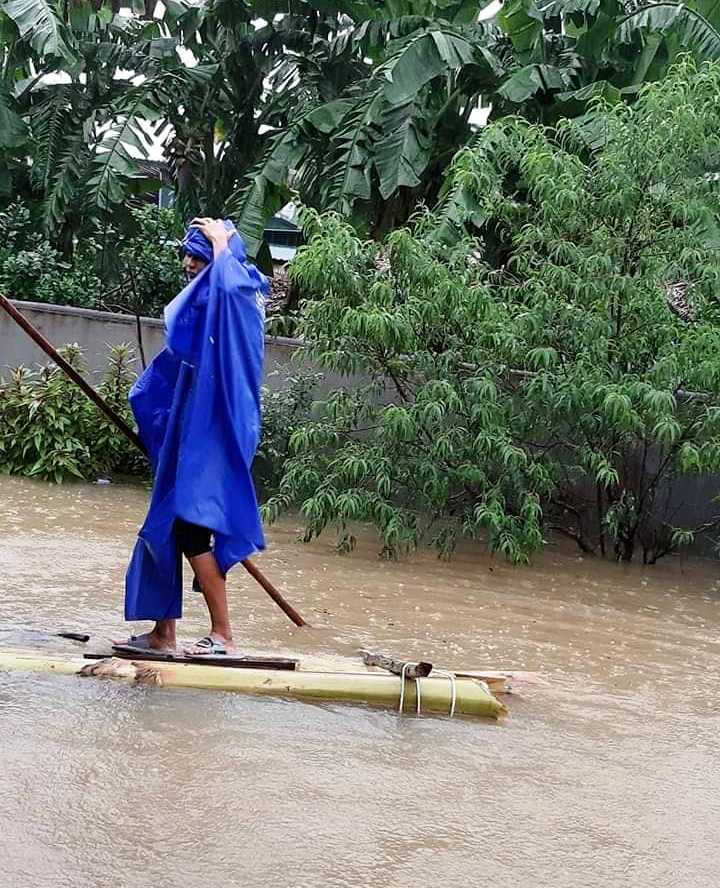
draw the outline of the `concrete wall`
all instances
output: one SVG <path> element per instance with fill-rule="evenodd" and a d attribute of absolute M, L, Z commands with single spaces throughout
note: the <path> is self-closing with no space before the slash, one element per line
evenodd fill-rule
<path fill-rule="evenodd" d="M 109 347 L 128 342 L 137 349 L 137 334 L 135 318 L 131 316 L 70 307 L 27 302 L 14 303 L 33 326 L 56 347 L 75 342 L 82 347 L 88 367 L 88 380 L 95 382 L 106 366 Z M 19 365 L 32 366 L 49 362 L 44 353 L 6 313 L 0 310 L 0 378 L 7 378 L 10 369 Z M 298 365 L 290 362 L 302 346 L 297 340 L 269 336 L 266 340 L 266 384 L 272 388 L 281 388 L 285 377 L 293 372 Z M 163 321 L 144 317 L 141 324 L 145 354 L 148 361 L 162 349 L 164 340 Z"/>

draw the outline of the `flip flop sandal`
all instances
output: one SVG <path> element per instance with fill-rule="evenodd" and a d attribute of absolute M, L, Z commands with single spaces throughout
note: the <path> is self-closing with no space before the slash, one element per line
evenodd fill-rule
<path fill-rule="evenodd" d="M 134 653 L 146 653 L 148 652 L 160 654 L 172 654 L 176 651 L 171 648 L 157 648 L 151 647 L 147 633 L 136 636 L 130 636 L 128 642 L 122 643 L 112 643 L 113 650 Z"/>
<path fill-rule="evenodd" d="M 228 655 L 227 647 L 224 642 L 221 642 L 209 636 L 205 636 L 194 645 L 194 649 L 184 649 L 185 656 L 191 658 L 202 658 L 223 657 Z"/>

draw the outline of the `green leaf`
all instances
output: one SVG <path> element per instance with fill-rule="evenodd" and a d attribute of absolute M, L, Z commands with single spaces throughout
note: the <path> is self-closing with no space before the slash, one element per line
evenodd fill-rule
<path fill-rule="evenodd" d="M 153 38 L 150 42 L 149 54 L 151 58 L 164 59 L 171 59 L 175 58 L 178 46 L 176 39 L 172 37 Z"/>
<path fill-rule="evenodd" d="M 627 417 L 632 412 L 632 403 L 628 395 L 616 391 L 608 393 L 603 402 L 603 410 L 610 419 L 617 422 Z"/>
<path fill-rule="evenodd" d="M 298 143 L 296 130 L 290 129 L 278 134 L 272 142 L 258 165 L 252 170 L 242 188 L 229 199 L 229 209 L 241 234 L 245 240 L 248 256 L 254 258 L 258 256 L 262 247 L 264 230 L 269 218 L 286 203 L 290 195 L 288 179 L 290 170 L 299 167 L 307 150 Z"/>
<path fill-rule="evenodd" d="M 594 109 L 572 120 L 572 131 L 591 152 L 597 152 L 606 146 L 612 137 L 613 131 L 609 125 L 607 115 Z"/>
<path fill-rule="evenodd" d="M 617 39 L 622 43 L 631 43 L 639 32 L 657 32 L 664 34 L 671 32 L 680 41 L 681 45 L 692 51 L 701 59 L 720 60 L 720 33 L 704 16 L 681 3 L 657 3 L 639 9 L 623 18 L 617 26 Z"/>
<path fill-rule="evenodd" d="M 379 176 L 381 196 L 386 200 L 400 187 L 414 187 L 420 183 L 420 178 L 427 166 L 430 158 L 430 139 L 422 130 L 423 118 L 422 114 L 415 118 L 416 106 L 412 101 L 385 114 L 382 121 L 383 138 L 374 146 L 374 162 Z"/>
<path fill-rule="evenodd" d="M 672 533 L 671 540 L 673 548 L 677 548 L 692 545 L 695 539 L 695 534 L 692 529 L 675 528 Z"/>
<path fill-rule="evenodd" d="M 372 192 L 371 176 L 372 168 L 369 158 L 374 133 L 372 129 L 380 118 L 385 104 L 381 87 L 371 96 L 364 96 L 357 102 L 355 107 L 343 120 L 343 128 L 333 135 L 327 157 L 324 179 L 320 187 L 323 205 L 327 208 L 334 208 L 344 215 L 349 215 L 356 201 L 370 199 Z"/>
<path fill-rule="evenodd" d="M 618 484 L 619 480 L 618 472 L 613 466 L 603 460 L 596 470 L 595 477 L 596 482 L 603 487 L 607 488 Z"/>
<path fill-rule="evenodd" d="M 613 40 L 617 27 L 617 20 L 613 9 L 606 12 L 600 11 L 598 15 L 590 21 L 589 26 L 581 30 L 576 43 L 576 50 L 581 57 L 597 64 L 603 63 L 609 50 L 613 45 Z"/>
<path fill-rule="evenodd" d="M 322 133 L 329 134 L 333 132 L 338 126 L 347 112 L 354 107 L 354 102 L 349 99 L 337 99 L 320 106 L 309 113 L 306 117 L 306 121 Z"/>
<path fill-rule="evenodd" d="M 414 97 L 425 84 L 437 77 L 462 68 L 475 60 L 474 48 L 470 42 L 461 36 L 452 32 L 439 30 L 434 30 L 415 36 L 390 59 L 378 68 L 376 76 L 385 79 L 386 83 L 384 88 L 385 96 L 391 105 L 402 105 Z"/>
<path fill-rule="evenodd" d="M 590 102 L 596 99 L 601 98 L 610 104 L 615 104 L 622 101 L 623 97 L 624 91 L 605 80 L 599 80 L 578 89 L 557 94 L 557 99 L 564 102 L 567 101 Z"/>
<path fill-rule="evenodd" d="M 554 90 L 560 90 L 566 88 L 569 82 L 567 75 L 560 69 L 552 66 L 532 64 L 517 71 L 498 89 L 499 94 L 508 100 L 516 104 L 520 104 L 538 93 L 544 93 Z"/>
<path fill-rule="evenodd" d="M 532 49 L 542 34 L 543 26 L 542 16 L 537 12 L 531 0 L 510 0 L 502 5 L 497 17 L 499 25 L 510 38 L 516 51 L 521 57 Z"/>
<path fill-rule="evenodd" d="M 5 95 L 0 92 L 0 148 L 17 148 L 26 141 L 28 136 L 27 127 L 22 118 L 13 110 L 9 107 Z"/>
<path fill-rule="evenodd" d="M 546 370 L 551 368 L 558 362 L 558 354 L 556 349 L 552 347 L 533 348 L 528 354 L 527 357 L 528 366 L 533 369 L 538 370 Z"/>
<path fill-rule="evenodd" d="M 74 57 L 66 42 L 63 25 L 58 16 L 55 4 L 46 0 L 6 0 L 0 8 L 8 17 L 14 21 L 22 37 L 27 40 L 35 51 L 41 56 L 55 56 L 70 60 Z"/>
<path fill-rule="evenodd" d="M 680 449 L 678 456 L 679 465 L 682 472 L 687 473 L 700 472 L 702 469 L 702 462 L 700 452 L 696 446 L 690 442 L 684 442 Z"/>
<path fill-rule="evenodd" d="M 659 443 L 670 447 L 678 441 L 682 433 L 682 429 L 678 420 L 673 417 L 666 417 L 659 420 L 653 429 L 653 433 Z"/>

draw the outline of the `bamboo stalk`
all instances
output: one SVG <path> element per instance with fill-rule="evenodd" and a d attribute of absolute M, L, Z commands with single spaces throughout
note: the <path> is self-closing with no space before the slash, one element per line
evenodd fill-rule
<path fill-rule="evenodd" d="M 86 380 L 64 359 L 52 345 L 22 314 L 4 295 L 0 293 L 0 305 L 27 334 L 81 389 L 90 399 L 115 425 L 128 439 L 146 455 L 145 447 L 137 434 L 104 400 Z M 241 563 L 245 569 L 292 621 L 296 625 L 300 627 L 308 625 L 298 612 L 290 605 L 276 588 L 250 560 L 246 559 Z"/>
<path fill-rule="evenodd" d="M 40 654 L 24 650 L 0 652 L 0 671 L 43 672 L 65 675 L 80 675 L 83 669 L 86 676 L 107 677 L 168 687 L 231 691 L 258 695 L 381 706 L 398 709 L 402 680 L 397 676 L 383 673 L 293 672 L 260 669 L 250 670 L 223 668 L 205 665 L 126 661 L 113 658 L 88 664 L 84 659 Z M 455 681 L 456 693 L 456 713 L 468 716 L 498 718 L 506 712 L 506 708 L 477 679 L 458 677 Z M 421 695 L 421 711 L 448 715 L 452 701 L 451 683 L 444 677 L 418 679 Z M 405 711 L 414 711 L 416 703 L 416 682 L 408 682 L 405 689 Z"/>

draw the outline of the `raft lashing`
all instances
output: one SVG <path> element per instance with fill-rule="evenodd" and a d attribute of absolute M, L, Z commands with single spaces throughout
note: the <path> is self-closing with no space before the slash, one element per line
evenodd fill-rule
<path fill-rule="evenodd" d="M 87 677 L 108 677 L 128 682 L 171 688 L 187 688 L 227 691 L 308 701 L 356 704 L 387 708 L 408 713 L 481 717 L 497 719 L 507 712 L 506 707 L 494 696 L 487 681 L 474 675 L 433 670 L 428 677 L 410 679 L 392 674 L 369 672 L 316 671 L 225 667 L 195 663 L 120 658 L 111 656 L 90 660 L 84 657 L 34 651 L 0 649 L 0 671 L 55 673 L 59 675 Z M 499 680 L 495 687 L 504 687 Z"/>

